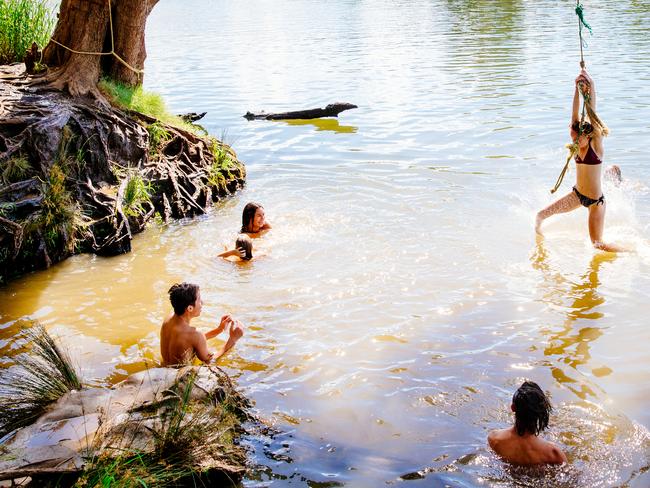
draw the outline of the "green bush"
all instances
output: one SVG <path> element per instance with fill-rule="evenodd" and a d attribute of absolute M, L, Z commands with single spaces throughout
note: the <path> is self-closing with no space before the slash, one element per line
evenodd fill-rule
<path fill-rule="evenodd" d="M 0 64 L 6 64 L 14 62 L 22 62 L 26 51 L 35 41 L 42 50 L 49 41 L 55 25 L 56 17 L 49 1 L 45 0 L 0 0 Z"/>

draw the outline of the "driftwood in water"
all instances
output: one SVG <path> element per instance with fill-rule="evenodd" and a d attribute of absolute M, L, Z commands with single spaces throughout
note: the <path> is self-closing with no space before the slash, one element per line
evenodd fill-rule
<path fill-rule="evenodd" d="M 195 122 L 203 118 L 207 113 L 208 112 L 197 113 L 193 112 L 189 112 L 189 113 L 179 115 L 179 117 L 187 122 L 191 122 L 189 123 Z"/>
<path fill-rule="evenodd" d="M 319 108 L 288 112 L 278 113 L 265 113 L 263 112 L 256 114 L 248 112 L 243 116 L 248 120 L 260 119 L 271 120 L 304 119 L 312 119 L 324 117 L 336 117 L 343 111 L 351 109 L 358 108 L 356 105 L 348 103 L 340 103 L 328 104 L 325 108 Z"/>
<path fill-rule="evenodd" d="M 47 267 L 78 252 L 93 252 L 104 256 L 130 252 L 132 236 L 142 230 L 156 212 L 165 220 L 196 216 L 205 213 L 212 203 L 242 187 L 246 170 L 230 147 L 215 139 L 202 137 L 136 112 L 126 113 L 83 97 L 71 97 L 61 92 L 34 87 L 18 65 L 0 67 L 0 283 L 30 270 Z M 133 202 L 133 185 L 127 186 L 128 180 L 137 178 L 150 195 L 129 208 L 128 201 Z"/>

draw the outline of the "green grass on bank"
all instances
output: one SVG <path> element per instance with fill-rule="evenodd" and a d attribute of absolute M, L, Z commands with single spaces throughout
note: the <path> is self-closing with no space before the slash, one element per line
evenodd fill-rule
<path fill-rule="evenodd" d="M 132 87 L 103 77 L 99 84 L 99 89 L 109 100 L 114 105 L 124 110 L 132 110 L 155 118 L 165 123 L 198 135 L 204 136 L 207 133 L 200 126 L 187 122 L 180 117 L 169 112 L 162 97 L 157 93 L 145 91 L 142 86 Z"/>
<path fill-rule="evenodd" d="M 46 0 L 0 0 L 0 64 L 6 64 L 16 62 L 22 62 L 26 51 L 31 47 L 32 42 L 36 42 L 41 50 L 48 43 L 56 22 L 56 16 L 51 4 Z"/>

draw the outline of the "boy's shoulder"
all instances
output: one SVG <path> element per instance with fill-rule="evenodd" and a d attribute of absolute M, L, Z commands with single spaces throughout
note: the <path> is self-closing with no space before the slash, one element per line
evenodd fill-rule
<path fill-rule="evenodd" d="M 545 454 L 546 458 L 546 462 L 554 464 L 561 464 L 567 461 L 566 455 L 557 445 L 552 442 L 540 439 L 544 446 Z"/>
<path fill-rule="evenodd" d="M 488 440 L 490 443 L 494 442 L 498 442 L 506 439 L 511 437 L 510 429 L 495 429 L 488 432 Z"/>

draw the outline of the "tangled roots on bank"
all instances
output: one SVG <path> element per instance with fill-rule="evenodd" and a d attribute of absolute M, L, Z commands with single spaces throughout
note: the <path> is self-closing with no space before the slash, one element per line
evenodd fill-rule
<path fill-rule="evenodd" d="M 164 221 L 204 214 L 213 203 L 241 188 L 245 181 L 245 168 L 230 147 L 214 138 L 199 136 L 183 128 L 173 126 L 143 114 L 106 107 L 86 98 L 73 98 L 59 92 L 32 87 L 18 71 L 18 66 L 0 67 L 0 283 L 29 270 L 47 267 L 77 252 L 92 252 L 102 255 L 113 255 L 129 252 L 133 235 L 142 231 L 149 220 L 157 214 Z"/>

